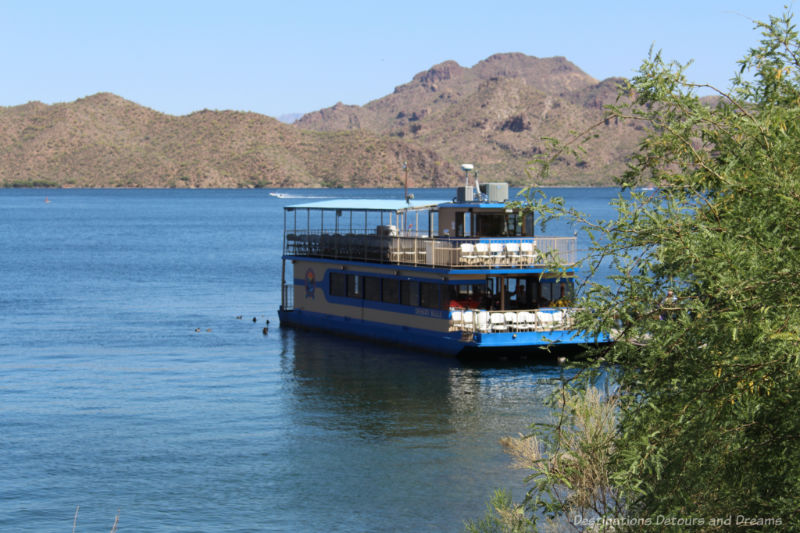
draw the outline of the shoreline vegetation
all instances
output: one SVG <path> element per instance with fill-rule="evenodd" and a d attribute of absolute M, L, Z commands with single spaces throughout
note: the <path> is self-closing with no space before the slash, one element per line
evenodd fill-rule
<path fill-rule="evenodd" d="M 522 501 L 515 503 L 507 492 L 497 491 L 482 519 L 464 524 L 469 532 L 598 531 L 680 530 L 716 531 L 754 527 L 800 531 L 800 419 L 786 415 L 800 408 L 800 181 L 800 40 L 790 6 L 783 14 L 754 24 L 762 39 L 739 63 L 741 68 L 714 108 L 704 105 L 694 93 L 700 86 L 685 78 L 686 64 L 668 61 L 652 49 L 628 88 L 635 101 L 607 107 L 608 118 L 647 124 L 649 133 L 616 183 L 631 194 L 615 200 L 616 216 L 610 221 L 595 221 L 539 191 L 530 191 L 538 221 L 568 220 L 588 236 L 592 243 L 579 268 L 591 273 L 576 302 L 575 327 L 592 335 L 615 330 L 615 343 L 587 349 L 587 360 L 571 363 L 578 371 L 563 380 L 551 399 L 551 422 L 535 424 L 527 435 L 502 441 L 517 467 L 525 469 L 528 489 Z M 540 160 L 542 173 L 570 144 L 557 142 Z M 603 263 L 611 270 L 607 284 L 591 281 Z M 651 195 L 636 192 L 646 181 L 656 184 Z"/>
<path fill-rule="evenodd" d="M 0 187 L 5 188 L 32 188 L 36 189 L 55 188 L 69 188 L 52 181 L 42 180 L 18 180 L 14 181 L 0 183 Z"/>

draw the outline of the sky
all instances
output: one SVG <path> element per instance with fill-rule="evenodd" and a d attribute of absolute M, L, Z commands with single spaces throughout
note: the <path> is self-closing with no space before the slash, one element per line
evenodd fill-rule
<path fill-rule="evenodd" d="M 632 77 L 650 49 L 661 50 L 665 58 L 681 62 L 694 61 L 688 72 L 690 79 L 725 89 L 737 69 L 737 62 L 761 37 L 753 22 L 784 13 L 785 0 L 541 1 L 445 1 L 427 0 L 331 2 L 294 0 L 266 1 L 69 1 L 1 0 L 0 5 L 0 106 L 13 106 L 36 100 L 49 104 L 70 101 L 100 92 L 109 92 L 166 114 L 183 115 L 202 109 L 251 111 L 276 117 L 321 109 L 339 103 L 361 105 L 390 93 L 418 73 L 449 59 L 467 68 L 496 53 L 518 52 L 537 57 L 563 56 L 598 81 L 613 76 Z"/>

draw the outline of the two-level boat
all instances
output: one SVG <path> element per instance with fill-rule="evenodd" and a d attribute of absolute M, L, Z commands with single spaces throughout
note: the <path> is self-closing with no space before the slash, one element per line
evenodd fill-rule
<path fill-rule="evenodd" d="M 289 206 L 284 209 L 282 300 L 279 314 L 281 325 L 314 329 L 394 343 L 450 355 L 502 352 L 536 352 L 536 348 L 551 345 L 573 347 L 598 341 L 572 329 L 571 315 L 577 248 L 576 237 L 544 237 L 535 235 L 532 213 L 524 214 L 508 205 L 508 186 L 504 183 L 488 183 L 484 188 L 460 187 L 452 201 L 384 200 L 328 200 Z M 553 257 L 567 267 L 555 270 L 547 265 Z"/>

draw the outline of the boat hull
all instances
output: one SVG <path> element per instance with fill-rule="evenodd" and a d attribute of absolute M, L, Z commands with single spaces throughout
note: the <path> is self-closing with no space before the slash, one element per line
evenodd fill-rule
<path fill-rule="evenodd" d="M 555 353 L 575 353 L 583 351 L 587 344 L 607 343 L 609 339 L 597 339 L 584 336 L 573 330 L 563 330 L 475 333 L 455 331 L 442 332 L 405 326 L 401 326 L 310 311 L 294 309 L 289 311 L 279 310 L 281 326 L 322 331 L 334 334 L 394 344 L 447 356 L 471 357 L 516 356 L 546 357 Z"/>

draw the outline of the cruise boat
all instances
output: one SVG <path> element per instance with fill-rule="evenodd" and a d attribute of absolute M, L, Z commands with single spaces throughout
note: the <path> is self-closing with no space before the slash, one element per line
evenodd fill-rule
<path fill-rule="evenodd" d="M 508 184 L 491 182 L 481 187 L 476 182 L 475 187 L 458 187 L 455 199 L 442 201 L 355 199 L 338 199 L 286 206 L 284 212 L 281 325 L 319 330 L 402 345 L 448 355 L 505 354 L 519 353 L 535 355 L 540 347 L 576 348 L 599 339 L 589 338 L 572 328 L 572 307 L 577 251 L 576 237 L 547 237 L 534 235 L 533 214 L 522 214 L 508 203 Z M 562 267 L 557 270 L 547 266 L 555 258 Z"/>

